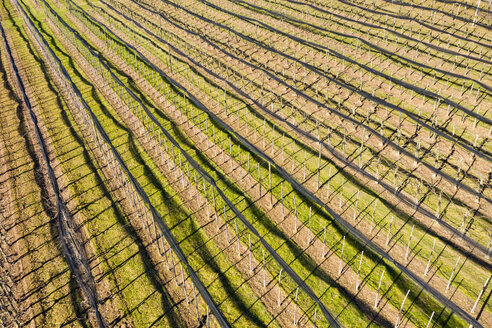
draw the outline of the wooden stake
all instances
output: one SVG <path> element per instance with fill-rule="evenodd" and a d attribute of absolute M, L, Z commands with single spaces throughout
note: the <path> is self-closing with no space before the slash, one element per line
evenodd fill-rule
<path fill-rule="evenodd" d="M 265 258 L 264 249 L 262 249 L 263 263 L 263 287 L 266 288 L 266 273 L 265 269 L 266 271 L 265 264 Z"/>
<path fill-rule="evenodd" d="M 293 198 L 295 208 L 294 221 L 294 235 L 297 231 L 297 211 L 296 198 L 294 193 Z"/>
<path fill-rule="evenodd" d="M 184 273 L 183 268 L 181 263 L 180 262 L 181 271 L 182 283 L 184 291 L 185 297 L 187 304 L 189 304 L 189 299 L 187 294 L 186 283 L 184 276 Z"/>
<path fill-rule="evenodd" d="M 434 315 L 435 312 L 433 311 L 426 326 L 426 328 L 429 328 L 432 321 L 432 319 Z"/>
<path fill-rule="evenodd" d="M 260 199 L 262 195 L 261 182 L 261 177 L 260 164 L 259 161 L 257 166 L 258 168 L 258 179 L 259 189 L 259 193 Z"/>
<path fill-rule="evenodd" d="M 280 269 L 279 275 L 278 290 L 278 306 L 282 305 L 281 304 L 280 298 L 281 292 L 281 274 L 283 269 Z"/>
<path fill-rule="evenodd" d="M 381 286 L 382 281 L 385 271 L 384 267 L 383 269 L 378 286 L 378 287 L 375 299 L 374 307 L 377 308 L 379 304 L 379 300 L 378 299 Z"/>
<path fill-rule="evenodd" d="M 241 255 L 240 248 L 240 241 L 239 236 L 237 223 L 237 219 L 235 217 L 234 220 L 235 226 L 237 241 L 237 245 L 238 257 L 242 256 Z"/>
<path fill-rule="evenodd" d="M 435 247 L 436 239 L 435 237 L 434 239 L 433 246 L 430 253 L 427 265 L 424 272 L 424 274 L 426 277 L 430 268 L 430 265 L 433 252 Z"/>
<path fill-rule="evenodd" d="M 317 180 L 317 190 L 319 190 L 320 184 L 320 173 L 321 157 L 321 142 L 319 142 L 319 148 L 318 163 Z"/>
<path fill-rule="evenodd" d="M 410 290 L 407 290 L 407 292 L 402 303 L 400 308 L 399 311 L 396 322 L 395 327 L 396 328 L 398 328 L 399 327 L 401 318 L 400 318 L 402 310 L 403 310 L 404 304 L 409 294 Z"/>
<path fill-rule="evenodd" d="M 308 225 L 308 231 L 309 229 L 308 233 L 307 242 L 309 245 L 311 241 L 311 233 L 312 235 L 311 228 L 311 219 L 312 213 L 312 209 L 310 206 L 309 210 Z"/>
<path fill-rule="evenodd" d="M 269 162 L 268 161 L 269 178 L 269 185 L 270 201 L 270 206 L 273 206 L 273 195 L 272 188 L 271 171 L 271 163 Z"/>
<path fill-rule="evenodd" d="M 230 243 L 229 235 L 228 230 L 227 219 L 226 208 L 224 205 L 224 220 L 225 224 L 226 238 L 229 243 Z"/>
<path fill-rule="evenodd" d="M 296 311 L 297 313 L 297 303 L 298 293 L 299 287 L 297 287 L 296 290 L 295 300 L 294 307 L 294 318 L 293 322 L 297 327 Z"/>
<path fill-rule="evenodd" d="M 198 321 L 200 321 L 198 305 L 197 301 L 196 292 L 194 284 L 192 284 L 193 293 L 194 295 L 194 299 L 196 311 L 196 313 Z"/>
<path fill-rule="evenodd" d="M 390 222 L 389 228 L 387 233 L 385 246 L 388 246 L 390 239 L 391 230 L 393 222 L 394 217 L 393 214 Z"/>
<path fill-rule="evenodd" d="M 322 254 L 322 258 L 323 260 L 325 256 L 326 240 L 326 229 L 327 223 L 325 219 L 324 232 L 323 245 Z"/>
<path fill-rule="evenodd" d="M 415 225 L 413 225 L 411 231 L 410 237 L 408 242 L 406 251 L 405 256 L 405 261 L 409 260 L 408 259 L 409 252 L 411 240 L 412 238 Z"/>
<path fill-rule="evenodd" d="M 359 266 L 357 274 L 356 287 L 356 291 L 360 290 L 359 289 L 359 279 L 361 268 L 361 266 L 363 258 L 364 251 L 362 251 L 361 254 Z"/>
<path fill-rule="evenodd" d="M 338 274 L 341 274 L 342 270 L 343 255 L 344 251 L 345 237 L 344 235 L 342 245 L 342 249 L 339 265 L 339 269 Z"/>
<path fill-rule="evenodd" d="M 285 217 L 283 202 L 283 182 L 281 182 L 281 203 L 282 207 L 281 205 L 282 213 L 282 219 L 286 218 Z"/>
<path fill-rule="evenodd" d="M 250 272 L 252 272 L 253 271 L 252 266 L 252 259 L 251 242 L 251 236 L 248 232 L 248 236 L 249 252 L 249 262 Z"/>
<path fill-rule="evenodd" d="M 485 282 L 474 304 L 471 310 L 471 313 L 474 313 L 480 299 L 483 293 L 487 287 L 490 280 L 490 276 Z"/>

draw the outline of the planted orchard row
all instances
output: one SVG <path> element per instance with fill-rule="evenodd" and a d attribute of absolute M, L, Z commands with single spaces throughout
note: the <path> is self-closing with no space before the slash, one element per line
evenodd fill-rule
<path fill-rule="evenodd" d="M 461 221 L 463 220 L 460 220 L 458 224 L 459 224 L 458 227 L 459 225 L 463 226 L 462 222 Z M 180 68 L 176 70 L 180 71 L 182 69 Z M 244 118 L 244 115 L 243 116 Z M 437 205 L 436 206 L 437 208 Z"/>
<path fill-rule="evenodd" d="M 435 170 L 434 172 L 439 172 L 437 173 L 441 172 L 439 170 Z M 282 106 L 282 103 L 280 103 L 280 106 Z M 430 167 L 430 165 L 427 166 Z M 448 176 L 447 178 L 449 178 Z M 445 175 L 445 177 L 446 177 L 446 176 Z"/>
<path fill-rule="evenodd" d="M 454 266 L 454 262 L 452 263 L 450 263 L 450 267 L 452 267 L 453 264 Z M 432 241 L 430 241 L 430 244 L 432 244 Z M 451 270 L 451 269 L 452 268 L 448 269 Z M 389 221 L 389 218 L 388 219 Z M 430 248 L 430 245 L 429 246 Z"/>
<path fill-rule="evenodd" d="M 458 221 L 458 226 L 463 226 L 462 222 L 463 220 L 461 218 L 463 217 L 461 217 L 459 222 Z M 179 71 L 181 71 L 181 68 L 176 69 Z M 420 182 L 417 184 L 421 185 L 422 183 Z M 435 205 L 435 208 L 437 208 L 437 205 Z M 230 101 L 228 100 L 227 100 L 228 102 Z M 245 117 L 244 114 L 243 117 Z M 227 106 L 229 106 L 228 104 Z"/>
<path fill-rule="evenodd" d="M 119 155 L 113 147 L 112 145 L 106 147 L 110 147 L 107 150 L 101 140 L 101 138 L 108 140 L 106 135 L 102 134 L 98 138 L 96 134 L 95 140 L 100 142 L 99 146 L 107 151 L 102 154 L 107 153 L 108 158 L 106 158 L 107 162 L 114 171 L 115 176 L 119 181 L 122 187 L 128 188 L 130 182 L 134 185 L 137 190 L 139 196 L 145 199 L 146 195 L 145 194 L 136 181 L 135 182 L 131 181 L 132 176 L 126 168 L 119 157 Z M 134 205 L 139 211 L 139 216 L 148 220 L 148 215 L 146 215 L 146 209 L 140 205 L 139 207 L 136 199 L 137 195 L 136 192 L 129 191 L 128 198 Z M 92 129 L 93 133 L 97 129 L 100 133 L 105 133 L 104 132 L 98 123 L 97 118 L 90 112 L 93 126 L 97 127 Z M 192 279 L 196 281 L 196 276 L 194 277 L 194 273 L 187 263 L 186 259 L 183 255 L 178 253 L 180 259 L 186 266 L 191 276 L 192 274 Z M 116 164 L 122 165 L 123 170 L 127 171 L 129 182 L 124 180 L 123 173 L 122 169 L 117 166 Z M 152 205 L 148 205 L 153 215 L 157 215 Z M 169 232 L 165 237 L 172 241 L 172 237 Z M 162 230 L 162 220 L 155 220 L 160 226 Z M 200 292 L 206 291 L 202 284 Z M 174 265 L 174 263 L 172 252 L 169 252 L 172 260 Z M 83 121 L 88 123 L 86 124 L 91 124 L 86 116 L 86 120 Z M 193 286 L 193 294 L 195 294 L 195 289 Z M 177 282 L 177 278 L 178 279 L 175 272 L 175 278 Z M 112 150 L 112 152 L 107 152 L 108 150 Z M 186 290 L 186 288 L 183 282 L 183 286 Z M 114 162 L 118 159 L 118 163 Z M 164 253 L 166 256 L 167 250 Z M 147 229 L 148 227 L 148 221 L 147 223 Z M 88 107 L 85 108 L 88 110 Z M 162 238 L 161 241 L 162 244 Z M 195 300 L 196 303 L 196 297 Z M 197 309 L 198 312 L 198 306 Z"/>
<path fill-rule="evenodd" d="M 463 3 L 453 3 L 452 10 L 442 11 L 435 7 L 436 1 L 430 5 L 426 2 L 425 6 L 420 5 L 417 10 L 410 7 L 408 11 L 404 14 L 402 12 L 403 3 L 397 4 L 398 12 L 393 12 L 394 7 L 390 7 L 390 11 L 384 2 L 376 4 L 375 0 L 371 3 L 340 3 L 331 1 L 329 7 L 325 2 L 316 0 L 308 2 L 324 8 L 330 7 L 337 12 L 342 11 L 344 15 L 350 15 L 356 18 L 368 16 L 371 21 L 376 21 L 380 24 L 387 24 L 389 20 L 388 28 L 394 26 L 399 22 L 402 26 L 407 22 L 409 23 L 405 25 L 413 25 L 422 26 L 428 29 L 431 34 L 434 31 L 438 33 L 444 33 L 452 36 L 459 41 L 471 41 L 469 46 L 477 44 L 487 36 L 486 31 L 482 30 L 483 34 L 480 36 L 476 26 L 470 26 L 466 23 L 456 27 L 456 20 L 467 20 L 459 14 L 463 12 L 462 6 L 470 6 Z M 463 47 L 467 46 L 467 42 L 463 42 Z M 452 17 L 446 19 L 448 15 Z M 426 12 L 430 9 L 430 13 Z M 368 13 L 368 8 L 371 8 Z M 467 23 L 471 22 L 469 19 Z M 384 11 L 382 10 L 384 5 Z"/>
<path fill-rule="evenodd" d="M 322 50 L 321 56 L 325 53 L 325 49 L 318 49 L 319 47 L 310 43 L 306 43 L 305 45 L 309 47 L 309 46 L 314 47 L 313 50 L 318 50 L 316 51 Z M 304 42 L 301 38 L 294 37 L 290 34 L 286 33 L 285 36 L 292 39 L 293 40 L 299 42 Z M 239 16 L 237 19 L 244 23 L 250 21 L 245 18 L 245 16 Z M 345 59 L 346 61 L 350 61 L 350 58 L 349 58 L 338 53 L 333 53 L 337 56 Z M 264 25 L 263 26 L 263 30 L 268 33 L 272 28 L 272 27 Z M 306 51 L 305 53 L 307 57 L 308 56 L 310 55 L 312 51 Z M 228 10 L 229 15 L 236 16 L 238 15 L 229 11 Z M 203 20 L 207 21 L 206 22 L 210 23 L 210 20 L 208 18 Z M 352 64 L 358 64 L 357 61 L 352 61 Z M 333 52 L 330 48 L 328 52 L 332 53 Z M 307 67 L 308 69 L 310 65 L 303 65 Z M 282 51 L 284 50 L 280 49 L 280 53 L 284 52 Z M 394 83 L 395 82 L 399 81 L 393 79 Z M 220 10 L 215 7 L 214 10 Z M 213 26 L 214 29 L 218 27 L 220 26 L 217 26 L 217 27 Z M 210 10 L 208 10 L 208 14 L 210 14 Z M 195 19 L 194 15 L 191 19 Z M 231 22 L 230 18 L 227 22 Z M 257 28 L 258 24 L 257 26 L 255 22 L 256 30 Z M 452 105 L 456 106 L 456 102 Z M 238 33 L 238 34 L 241 38 L 241 34 Z M 302 61 L 299 63 L 304 64 Z M 207 7 L 205 8 L 209 9 L 211 8 Z M 222 12 L 225 9 L 221 9 Z M 367 67 L 366 65 L 366 69 L 370 69 Z M 387 79 L 390 76 L 386 76 Z M 440 97 L 442 98 L 440 99 L 446 99 L 444 98 Z M 357 54 L 357 51 L 354 52 Z M 238 21 L 238 25 L 240 24 Z M 224 27 L 222 26 L 222 28 L 226 28 Z M 247 32 L 242 33 L 246 33 L 247 35 Z M 259 44 L 258 42 L 255 43 Z M 434 96 L 436 96 L 435 93 Z M 264 47 L 267 48 L 269 47 Z"/>
<path fill-rule="evenodd" d="M 75 235 L 73 224 L 73 218 L 64 201 L 62 198 L 58 182 L 49 157 L 45 141 L 38 124 L 38 119 L 32 108 L 24 86 L 13 58 L 3 28 L 0 26 L 1 31 L 5 48 L 8 54 L 9 62 L 20 97 L 28 110 L 42 156 L 47 169 L 48 178 L 55 200 L 57 225 L 63 253 L 70 268 L 76 279 L 78 285 L 81 289 L 90 306 L 95 313 L 99 327 L 107 327 L 99 311 L 97 298 L 94 287 L 94 278 L 89 267 L 88 260 L 83 249 L 81 242 Z M 26 18 L 25 12 L 22 17 L 25 23 L 36 40 L 41 48 L 42 44 L 38 36 L 34 34 L 32 22 Z M 14 2 L 19 12 L 21 11 L 20 7 Z"/>
<path fill-rule="evenodd" d="M 464 62 L 456 62 L 457 56 L 463 56 L 458 52 L 462 49 L 456 39 L 451 44 L 451 35 L 447 34 L 447 40 L 442 40 L 444 34 L 440 32 L 437 37 L 421 26 L 415 29 L 417 36 L 413 38 L 414 26 L 398 25 L 394 17 L 392 22 L 385 15 L 378 16 L 370 15 L 366 12 L 360 12 L 361 16 L 352 18 L 350 14 L 344 15 L 336 10 L 329 10 L 319 7 L 311 8 L 307 3 L 293 3 L 285 2 L 281 4 L 273 1 L 267 1 L 259 3 L 255 0 L 253 3 L 241 2 L 241 5 L 264 10 L 274 10 L 282 15 L 282 19 L 288 20 L 301 28 L 314 32 L 327 31 L 329 36 L 344 42 L 342 35 L 350 31 L 352 35 L 356 33 L 372 40 L 376 38 L 376 45 L 384 42 L 385 46 L 394 43 L 411 48 L 405 49 L 405 55 L 409 55 L 408 50 L 414 50 L 421 54 L 427 54 L 438 59 L 442 53 L 441 64 L 454 57 L 454 65 L 465 67 Z M 483 47 L 480 53 L 477 48 L 469 49 L 469 54 L 479 55 L 478 59 L 482 59 Z M 382 20 L 372 23 L 373 17 L 377 17 Z M 471 67 L 470 69 L 480 73 L 480 68 Z M 449 54 L 449 58 L 444 58 L 443 52 Z M 330 26 L 331 30 L 321 28 L 324 26 Z M 457 52 L 449 48 L 458 47 Z"/>

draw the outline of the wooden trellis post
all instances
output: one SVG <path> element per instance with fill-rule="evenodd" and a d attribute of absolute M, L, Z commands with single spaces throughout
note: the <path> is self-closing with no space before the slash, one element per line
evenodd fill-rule
<path fill-rule="evenodd" d="M 282 166 L 284 163 L 284 154 L 285 138 L 285 131 L 282 135 L 282 152 L 281 156 Z"/>
<path fill-rule="evenodd" d="M 223 209 L 224 215 L 223 213 L 224 217 L 224 221 L 225 225 L 226 237 L 227 241 L 230 243 L 231 239 L 230 241 L 229 235 L 227 221 L 227 217 L 225 204 Z"/>
<path fill-rule="evenodd" d="M 361 255 L 360 259 L 359 266 L 357 274 L 356 287 L 356 291 L 360 290 L 359 289 L 359 279 L 360 275 L 361 267 L 362 264 L 364 251 L 361 251 Z"/>
<path fill-rule="evenodd" d="M 323 260 L 325 256 L 326 240 L 326 231 L 327 223 L 325 219 L 324 230 L 323 244 L 322 253 L 322 258 Z"/>
<path fill-rule="evenodd" d="M 192 288 L 194 296 L 194 301 L 196 310 L 197 320 L 200 321 L 200 319 L 198 305 L 196 292 L 195 287 L 195 286 L 192 282 Z"/>
<path fill-rule="evenodd" d="M 354 222 L 357 218 L 358 208 L 358 204 L 360 193 L 360 189 L 358 189 L 356 199 L 354 210 L 353 218 Z"/>
<path fill-rule="evenodd" d="M 232 173 L 233 167 L 233 161 L 232 144 L 232 140 L 230 135 L 229 138 L 229 143 L 230 153 L 229 151 L 230 155 L 230 169 Z"/>
<path fill-rule="evenodd" d="M 278 306 L 282 305 L 281 304 L 280 296 L 281 294 L 281 278 L 282 270 L 284 269 L 280 269 L 279 275 L 278 290 Z"/>
<path fill-rule="evenodd" d="M 374 307 L 377 308 L 379 304 L 379 299 L 378 301 L 379 295 L 379 294 L 381 286 L 385 271 L 384 267 L 383 270 L 381 274 L 380 279 L 378 286 L 376 295 L 375 300 Z"/>
<path fill-rule="evenodd" d="M 375 226 L 374 220 L 377 206 L 378 200 L 377 198 L 374 202 L 373 213 L 372 211 L 371 222 L 370 232 L 371 234 Z"/>
<path fill-rule="evenodd" d="M 457 266 L 460 260 L 460 257 L 458 257 L 457 262 L 456 260 L 455 266 L 454 266 L 449 278 L 448 281 L 446 288 L 446 292 L 448 292 L 450 286 L 453 280 L 454 273 Z"/>
<path fill-rule="evenodd" d="M 435 312 L 433 311 L 431 314 L 431 315 L 428 322 L 426 326 L 426 328 L 429 328 L 432 321 L 432 319 L 434 315 Z"/>
<path fill-rule="evenodd" d="M 253 270 L 252 267 L 252 258 L 251 241 L 251 236 L 248 232 L 248 238 L 249 254 L 249 264 L 250 272 L 254 271 Z"/>
<path fill-rule="evenodd" d="M 281 203 L 282 215 L 282 219 L 286 218 L 285 217 L 283 202 L 283 183 L 282 181 L 280 185 L 281 187 Z"/>
<path fill-rule="evenodd" d="M 409 294 L 410 290 L 407 290 L 407 292 L 403 300 L 400 308 L 399 311 L 396 321 L 395 328 L 398 328 L 400 325 L 401 317 L 401 313 L 403 309 L 405 302 Z"/>
<path fill-rule="evenodd" d="M 304 150 L 304 154 L 303 169 L 303 181 L 305 181 L 306 177 L 306 168 L 307 154 L 306 150 Z"/>
<path fill-rule="evenodd" d="M 272 188 L 271 171 L 271 163 L 269 162 L 268 161 L 269 178 L 269 185 L 270 201 L 270 206 L 273 206 L 273 195 Z"/>
<path fill-rule="evenodd" d="M 263 266 L 263 287 L 266 288 L 266 273 L 265 260 L 265 256 L 264 249 L 262 249 Z"/>
<path fill-rule="evenodd" d="M 297 308 L 297 302 L 299 287 L 297 287 L 296 290 L 296 292 L 294 304 L 294 316 L 293 320 L 294 325 L 298 326 L 297 325 L 297 320 L 296 316 Z"/>
<path fill-rule="evenodd" d="M 170 247 L 170 255 L 172 267 L 174 277 L 177 288 L 179 285 L 176 270 L 176 265 L 174 261 L 174 256 L 172 251 Z"/>
<path fill-rule="evenodd" d="M 309 210 L 308 223 L 308 230 L 307 243 L 310 244 L 311 240 L 312 233 L 311 226 L 311 219 L 312 213 L 312 209 L 310 206 Z"/>
<path fill-rule="evenodd" d="M 322 148 L 321 141 L 319 141 L 319 149 L 318 162 L 317 179 L 317 190 L 319 190 L 320 184 L 320 175 L 321 157 L 321 152 Z"/>
<path fill-rule="evenodd" d="M 343 238 L 342 246 L 342 250 L 339 263 L 339 267 L 338 274 L 340 275 L 342 271 L 343 267 L 342 266 L 344 250 L 345 240 L 345 235 Z"/>
<path fill-rule="evenodd" d="M 434 238 L 433 244 L 429 257 L 428 262 L 425 269 L 424 274 L 426 277 L 430 268 L 431 261 L 432 255 L 434 251 L 436 240 L 436 238 Z"/>
<path fill-rule="evenodd" d="M 297 231 L 297 207 L 295 194 L 293 194 L 293 200 L 295 209 L 294 220 L 294 233 L 293 231 L 294 235 Z"/>
<path fill-rule="evenodd" d="M 474 313 L 476 308 L 483 293 L 487 287 L 491 277 L 489 277 L 485 282 L 471 310 L 471 313 Z"/>
<path fill-rule="evenodd" d="M 251 186 L 251 177 L 250 172 L 251 174 L 250 165 L 250 154 L 248 151 L 248 171 L 249 183 Z"/>
<path fill-rule="evenodd" d="M 185 281 L 183 268 L 181 263 L 180 262 L 181 272 L 182 283 L 183 287 L 186 301 L 187 304 L 189 304 L 189 300 L 186 287 L 186 281 Z"/>
<path fill-rule="evenodd" d="M 259 192 L 259 196 L 261 199 L 262 194 L 261 181 L 261 177 L 260 164 L 259 161 L 257 166 L 258 174 L 258 178 Z"/>
<path fill-rule="evenodd" d="M 392 215 L 387 233 L 385 246 L 389 246 L 388 245 L 390 241 L 391 230 L 393 222 L 394 216 Z"/>
<path fill-rule="evenodd" d="M 406 250 L 405 255 L 405 261 L 408 261 L 408 257 L 410 248 L 411 240 L 412 238 L 415 225 L 413 225 L 411 231 L 409 239 Z"/>
<path fill-rule="evenodd" d="M 240 240 L 238 231 L 237 220 L 235 216 L 234 220 L 236 233 L 237 241 L 237 245 L 238 257 L 242 256 L 241 255 L 240 248 Z"/>

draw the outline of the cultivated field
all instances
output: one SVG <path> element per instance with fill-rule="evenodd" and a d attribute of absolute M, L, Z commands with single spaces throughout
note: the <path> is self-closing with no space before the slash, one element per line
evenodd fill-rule
<path fill-rule="evenodd" d="M 0 327 L 490 327 L 492 322 L 492 71 L 492 10 L 490 1 L 212 0 L 3 0 L 0 9 L 0 241 Z"/>

